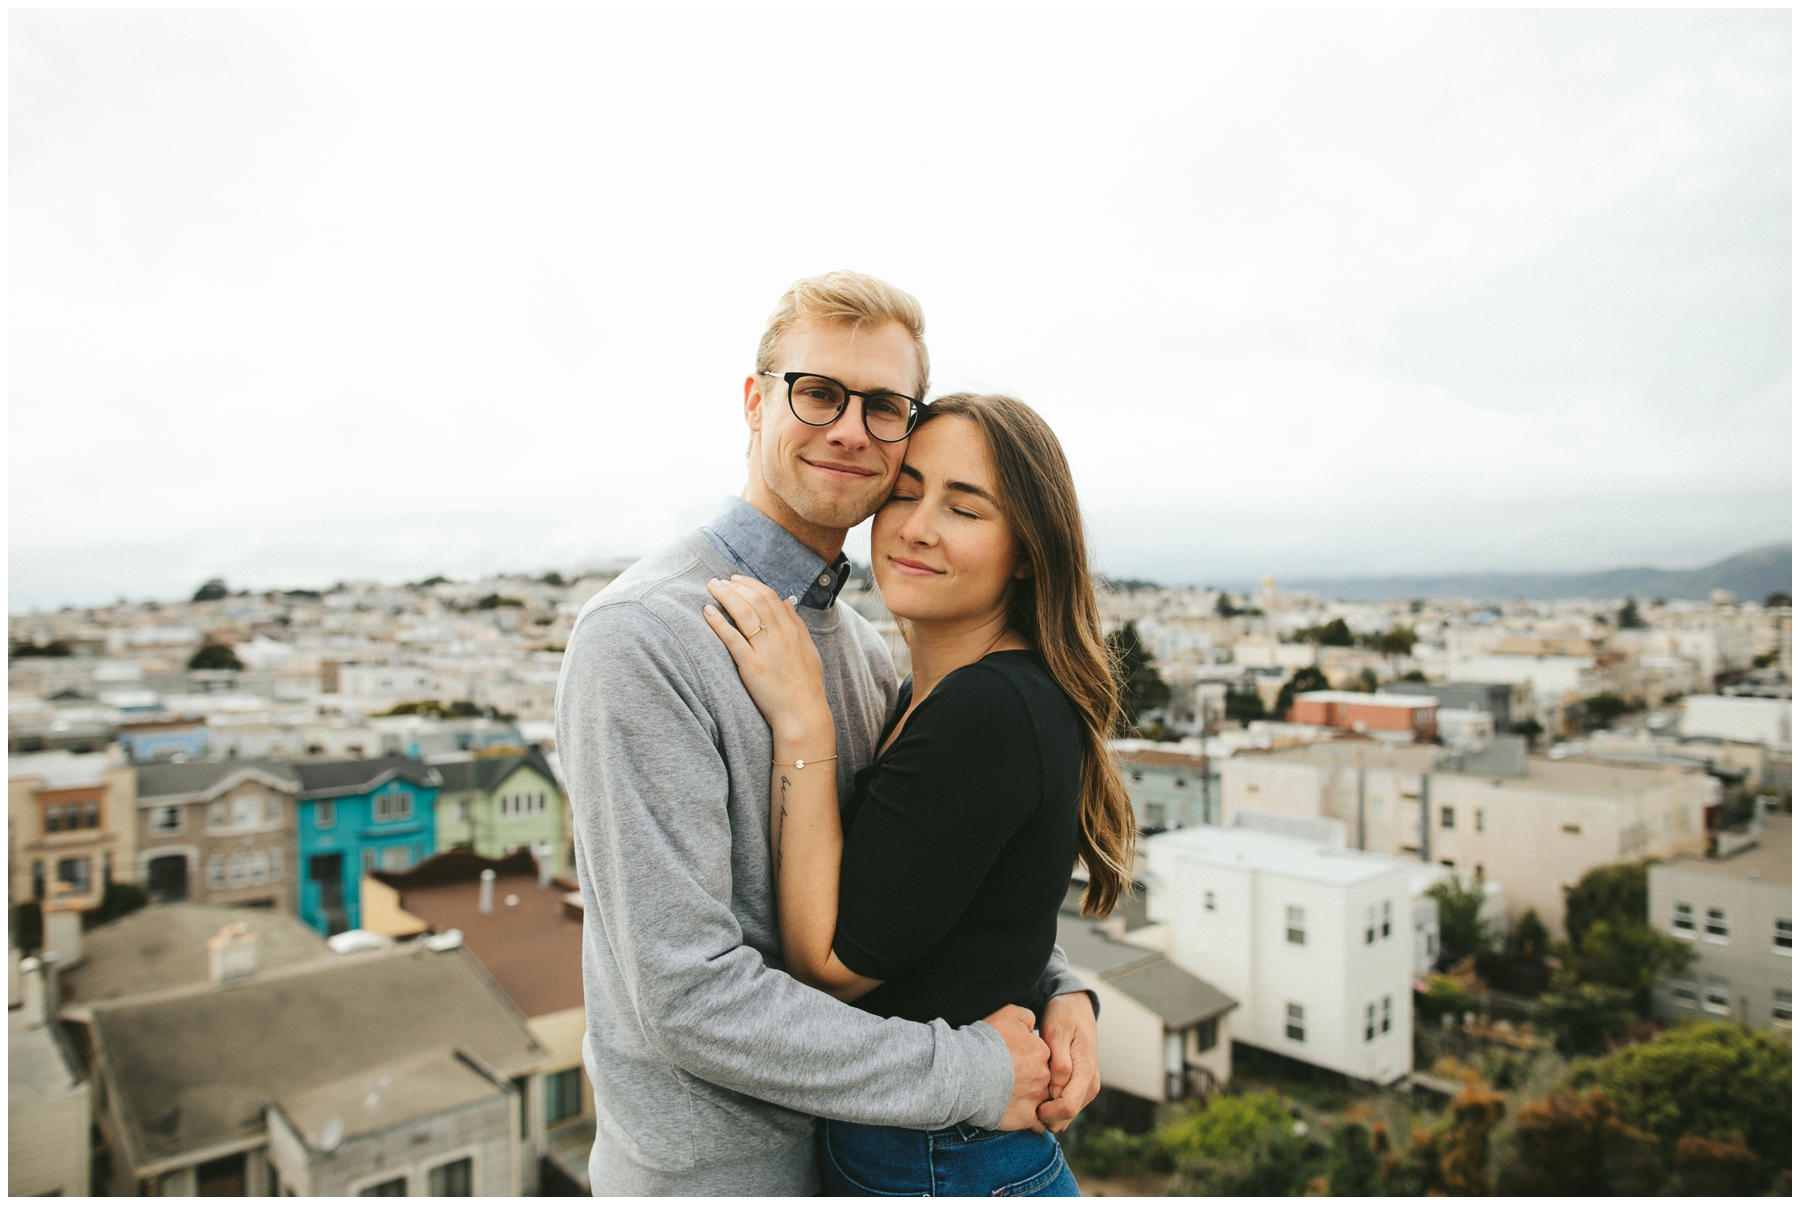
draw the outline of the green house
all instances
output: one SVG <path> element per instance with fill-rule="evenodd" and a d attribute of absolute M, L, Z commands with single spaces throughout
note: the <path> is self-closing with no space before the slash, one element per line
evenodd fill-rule
<path fill-rule="evenodd" d="M 516 849 L 547 844 L 555 853 L 559 871 L 568 841 L 565 799 L 543 754 L 536 750 L 500 755 L 478 755 L 464 760 L 437 762 L 433 766 L 444 779 L 437 796 L 437 834 L 439 851 L 465 847 L 484 857 L 497 859 Z"/>

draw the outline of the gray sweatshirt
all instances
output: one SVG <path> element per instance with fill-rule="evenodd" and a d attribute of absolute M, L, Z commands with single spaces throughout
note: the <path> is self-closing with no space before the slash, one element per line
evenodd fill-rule
<path fill-rule="evenodd" d="M 590 1167 L 594 1194 L 808 1195 L 818 1190 L 813 1141 L 815 1117 L 927 1129 L 963 1122 L 996 1127 L 1010 1099 L 1013 1068 L 1003 1040 L 983 1022 L 960 1029 L 875 1017 L 801 984 L 782 971 L 768 838 L 771 735 L 723 645 L 703 620 L 707 581 L 739 570 L 698 531 L 633 566 L 583 608 L 568 642 L 557 699 L 557 741 L 573 808 L 575 857 L 584 906 L 585 1062 L 595 1094 L 598 1130 Z M 828 699 L 837 722 L 839 797 L 847 798 L 855 770 L 869 763 L 898 691 L 891 660 L 874 628 L 846 605 L 800 609 L 823 659 Z M 1042 997 L 1083 988 L 1058 952 L 1045 972 Z"/>

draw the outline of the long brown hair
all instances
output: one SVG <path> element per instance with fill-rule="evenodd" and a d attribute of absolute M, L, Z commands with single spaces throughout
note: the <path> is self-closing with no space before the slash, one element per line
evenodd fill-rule
<path fill-rule="evenodd" d="M 1070 469 L 1057 437 L 1039 415 L 1022 401 L 1008 396 L 960 393 L 933 400 L 929 414 L 967 418 L 983 431 L 998 479 L 999 501 L 1031 573 L 1013 582 L 1009 602 L 1008 626 L 1032 642 L 1055 680 L 1074 704 L 1083 732 L 1084 755 L 1079 810 L 1078 853 L 1090 876 L 1081 907 L 1085 915 L 1106 916 L 1129 889 L 1136 835 L 1132 806 L 1106 744 L 1120 717 L 1119 686 L 1102 636 L 1099 610 L 1088 564 L 1087 541 Z"/>

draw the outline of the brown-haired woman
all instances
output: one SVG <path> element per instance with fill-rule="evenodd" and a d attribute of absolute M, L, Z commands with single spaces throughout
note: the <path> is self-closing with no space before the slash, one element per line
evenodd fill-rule
<path fill-rule="evenodd" d="M 1118 712 L 1117 688 L 1103 645 L 1073 481 L 1059 443 L 1041 417 L 1018 399 L 959 393 L 937 400 L 912 437 L 894 492 L 875 517 L 870 554 L 885 604 L 904 623 L 914 669 L 874 764 L 861 771 L 840 818 L 835 789 L 835 738 L 818 656 L 791 605 L 749 578 L 713 583 L 712 592 L 733 623 L 709 606 L 706 617 L 731 652 L 774 737 L 771 832 L 785 967 L 796 979 L 881 1015 L 966 1026 L 1008 1004 L 1026 1004 L 1055 943 L 1056 916 L 1077 858 L 1089 871 L 1083 911 L 1105 916 L 1126 886 L 1135 834 L 1129 801 L 1105 748 Z M 931 1132 L 826 1121 L 821 1165 L 828 1195 L 1079 1195 L 1055 1142 L 1040 1126 L 1003 1132 L 963 1125 Z"/>

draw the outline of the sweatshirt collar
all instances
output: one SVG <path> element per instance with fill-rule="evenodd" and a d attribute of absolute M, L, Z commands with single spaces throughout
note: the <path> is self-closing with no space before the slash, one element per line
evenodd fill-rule
<path fill-rule="evenodd" d="M 744 574 L 763 582 L 784 598 L 793 597 L 799 606 L 821 609 L 830 607 L 848 580 L 851 563 L 841 551 L 834 563 L 828 564 L 784 528 L 741 497 L 731 497 L 701 533 Z"/>

